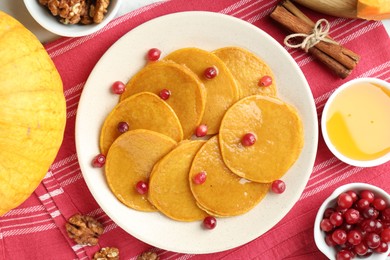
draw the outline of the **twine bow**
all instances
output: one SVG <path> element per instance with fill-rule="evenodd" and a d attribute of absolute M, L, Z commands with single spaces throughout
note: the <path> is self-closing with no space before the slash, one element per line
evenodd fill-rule
<path fill-rule="evenodd" d="M 299 33 L 291 34 L 286 37 L 285 36 L 284 43 L 285 45 L 291 48 L 300 48 L 308 52 L 309 49 L 314 46 L 321 41 L 335 44 L 339 44 L 337 42 L 329 38 L 327 38 L 328 34 L 329 34 L 330 26 L 329 22 L 325 19 L 321 19 L 316 22 L 316 23 L 311 34 Z M 297 44 L 293 44 L 289 43 L 290 39 L 304 37 L 303 42 Z M 324 23 L 324 26 L 321 25 Z"/>

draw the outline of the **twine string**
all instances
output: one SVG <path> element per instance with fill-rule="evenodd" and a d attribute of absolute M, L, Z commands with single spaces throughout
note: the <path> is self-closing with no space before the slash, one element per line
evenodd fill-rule
<path fill-rule="evenodd" d="M 296 33 L 288 35 L 284 40 L 284 44 L 289 47 L 292 48 L 300 48 L 308 52 L 309 49 L 317 44 L 322 41 L 335 44 L 339 44 L 337 42 L 329 38 L 327 38 L 328 34 L 329 34 L 330 26 L 329 22 L 325 19 L 321 19 L 316 22 L 316 23 L 311 34 L 300 33 Z M 296 38 L 304 38 L 301 43 L 294 44 L 290 43 L 290 40 Z"/>

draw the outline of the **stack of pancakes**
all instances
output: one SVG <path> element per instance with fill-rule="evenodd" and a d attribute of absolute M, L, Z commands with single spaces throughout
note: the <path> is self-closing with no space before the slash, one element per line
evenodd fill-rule
<path fill-rule="evenodd" d="M 185 48 L 174 51 L 159 61 L 149 63 L 130 79 L 117 105 L 107 117 L 102 127 L 100 139 L 100 151 L 107 156 L 105 174 L 109 187 L 118 199 L 130 208 L 142 211 L 160 211 L 168 217 L 180 221 L 191 221 L 200 220 L 209 215 L 224 217 L 239 215 L 248 211 L 258 204 L 266 195 L 272 182 L 282 177 L 298 158 L 303 146 L 303 127 L 299 116 L 295 108 L 278 98 L 275 78 L 270 68 L 259 58 L 247 50 L 237 47 L 225 47 L 211 52 L 197 48 Z M 251 146 L 243 146 L 240 140 L 247 132 L 255 135 L 257 141 Z M 198 138 L 193 135 L 199 125 L 208 125 L 207 138 Z M 139 194 L 134 186 L 140 181 L 148 182 L 149 188 L 147 194 Z M 217 68 L 218 74 L 214 79 L 204 78 L 204 70 L 211 67 Z M 197 185 L 192 179 L 200 172 L 206 173 L 206 182 Z M 126 122 L 129 126 L 129 131 L 122 134 L 118 132 L 117 125 L 121 122 Z M 268 86 L 259 86 L 259 80 L 266 75 L 272 78 L 272 83 Z M 168 89 L 172 95 L 166 100 L 162 100 L 158 95 L 162 89 Z"/>

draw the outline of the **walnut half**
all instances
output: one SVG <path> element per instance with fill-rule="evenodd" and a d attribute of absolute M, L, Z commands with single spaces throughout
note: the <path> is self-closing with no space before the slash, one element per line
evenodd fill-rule
<path fill-rule="evenodd" d="M 111 247 L 103 247 L 105 248 L 101 248 L 100 251 L 96 252 L 94 255 L 93 259 L 96 260 L 119 260 L 119 251 L 117 248 Z"/>
<path fill-rule="evenodd" d="M 92 19 L 93 18 L 94 23 L 99 23 L 103 20 L 104 16 L 107 12 L 107 9 L 110 3 L 110 0 L 96 0 L 96 4 L 91 4 L 90 9 L 89 15 Z"/>
<path fill-rule="evenodd" d="M 158 255 L 157 254 L 153 252 L 148 251 L 143 253 L 137 257 L 137 260 L 158 260 L 160 259 Z"/>
<path fill-rule="evenodd" d="M 99 236 L 103 233 L 104 230 L 103 225 L 93 218 L 94 217 L 79 215 L 81 214 L 76 214 L 70 218 L 66 224 L 66 230 L 70 238 L 72 238 L 76 243 L 84 245 L 97 245 Z"/>

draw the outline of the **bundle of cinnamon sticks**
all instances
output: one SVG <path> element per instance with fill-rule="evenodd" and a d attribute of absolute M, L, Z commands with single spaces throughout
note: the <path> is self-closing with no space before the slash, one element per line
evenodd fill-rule
<path fill-rule="evenodd" d="M 356 66 L 360 58 L 359 55 L 339 44 L 321 41 L 314 46 L 308 49 L 308 52 L 323 63 L 340 77 L 344 79 L 349 75 Z M 316 24 L 288 0 L 284 0 L 278 5 L 276 7 L 270 15 L 270 17 L 293 33 L 298 33 L 311 34 L 315 25 Z"/>

